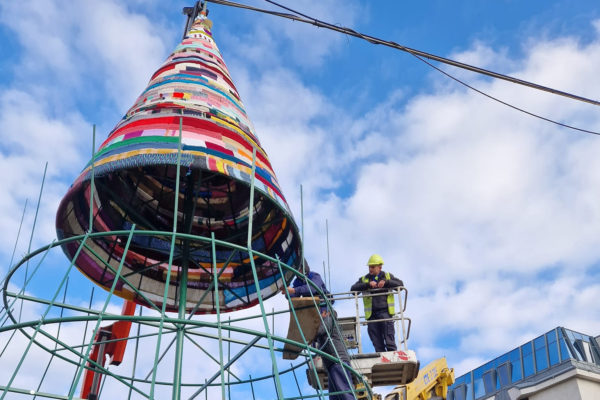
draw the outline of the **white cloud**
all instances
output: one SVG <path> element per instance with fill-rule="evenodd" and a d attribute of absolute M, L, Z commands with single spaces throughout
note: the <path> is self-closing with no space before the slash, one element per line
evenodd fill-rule
<path fill-rule="evenodd" d="M 257 21 L 247 33 L 241 37 L 229 36 L 228 32 L 224 31 L 217 41 L 222 42 L 228 46 L 235 45 L 236 50 L 235 54 L 246 62 L 250 61 L 260 68 L 274 63 L 277 67 L 284 61 L 289 64 L 290 59 L 299 66 L 303 68 L 314 69 L 321 66 L 332 55 L 340 52 L 348 38 L 343 35 L 324 29 L 316 28 L 312 25 L 267 15 L 257 14 L 253 14 L 253 19 Z M 295 10 L 326 22 L 341 26 L 352 27 L 359 18 L 366 12 L 362 6 L 354 1 L 329 0 L 316 2 L 301 0 L 286 5 Z M 284 9 L 270 7 L 279 12 L 290 13 Z M 226 58 L 230 59 L 234 54 L 225 54 Z M 264 7 L 266 3 L 259 3 L 258 6 Z M 238 46 L 241 41 L 244 45 Z"/>
<path fill-rule="evenodd" d="M 83 142 L 91 131 L 78 113 L 74 112 L 55 117 L 47 105 L 31 95 L 18 90 L 8 90 L 3 92 L 0 102 L 0 130 L 6 134 L 0 148 L 0 164 L 4 171 L 11 171 L 0 176 L 0 186 L 10 189 L 0 201 L 0 213 L 4 216 L 0 221 L 0 225 L 7 237 L 0 249 L 6 256 L 12 252 L 25 201 L 28 200 L 27 212 L 21 239 L 21 243 L 26 242 L 23 238 L 32 226 L 46 161 L 48 168 L 37 229 L 43 233 L 37 235 L 37 244 L 48 243 L 54 236 L 54 213 L 60 199 L 68 187 L 63 180 L 65 175 L 73 177 L 77 170 L 73 170 L 74 165 L 81 166 L 85 163 Z"/>
<path fill-rule="evenodd" d="M 157 69 L 167 56 L 167 48 L 159 35 L 161 26 L 151 22 L 147 16 L 132 13 L 120 2 L 105 1 L 97 4 L 87 3 L 82 4 L 81 14 L 89 17 L 81 20 L 80 33 L 76 41 L 76 49 L 84 53 L 86 58 L 85 62 L 90 69 L 102 73 L 105 77 L 105 89 L 113 98 L 119 109 L 124 110 L 132 105 L 135 99 L 145 87 L 149 80 L 152 73 Z M 99 62 L 100 68 L 95 66 Z M 85 68 L 85 64 L 80 67 Z"/>
<path fill-rule="evenodd" d="M 131 12 L 121 3 L 108 0 L 93 3 L 77 2 L 66 7 L 60 2 L 52 0 L 40 0 L 23 4 L 9 3 L 3 5 L 3 22 L 14 31 L 24 51 L 18 64 L 14 68 L 19 85 L 28 88 L 33 84 L 46 85 L 46 94 L 58 107 L 73 106 L 75 98 L 101 103 L 107 100 L 98 95 L 98 87 L 102 85 L 107 97 L 122 110 L 130 106 L 148 81 L 150 75 L 166 57 L 165 46 L 147 17 Z"/>

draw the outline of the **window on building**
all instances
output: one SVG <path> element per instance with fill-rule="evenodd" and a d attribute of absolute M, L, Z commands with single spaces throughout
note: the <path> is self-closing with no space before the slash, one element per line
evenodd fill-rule
<path fill-rule="evenodd" d="M 453 389 L 453 400 L 466 400 L 467 398 L 467 387 L 465 383 L 458 385 Z"/>
<path fill-rule="evenodd" d="M 549 364 L 552 366 L 558 364 L 560 361 L 556 329 L 546 334 L 546 338 L 548 345 Z"/>
<path fill-rule="evenodd" d="M 511 365 L 512 374 L 511 375 L 511 382 L 515 382 L 520 381 L 523 377 L 522 371 L 521 358 L 520 349 L 516 348 L 509 353 L 509 358 Z"/>
<path fill-rule="evenodd" d="M 454 393 L 454 389 L 449 389 L 447 395 L 447 400 L 455 400 Z"/>
<path fill-rule="evenodd" d="M 536 371 L 540 371 L 548 368 L 548 357 L 546 344 L 545 335 L 543 335 L 533 340 L 535 351 L 535 359 Z"/>
<path fill-rule="evenodd" d="M 512 370 L 512 364 L 509 360 L 497 367 L 497 374 L 500 384 L 501 388 L 509 386 L 511 384 Z"/>
<path fill-rule="evenodd" d="M 560 350 L 561 360 L 565 360 L 571 358 L 572 358 L 564 337 L 560 337 L 559 340 L 559 346 Z"/>
<path fill-rule="evenodd" d="M 534 361 L 533 356 L 532 343 L 530 342 L 520 347 L 521 348 L 523 360 L 523 374 L 524 378 L 531 376 L 535 373 Z"/>
<path fill-rule="evenodd" d="M 592 350 L 592 354 L 594 358 L 595 362 L 595 364 L 600 365 L 600 343 L 596 342 L 593 341 L 593 338 L 591 344 Z"/>
<path fill-rule="evenodd" d="M 593 363 L 594 362 L 591 351 L 590 343 L 581 339 L 576 339 L 574 345 L 575 349 L 576 349 L 580 356 L 582 361 L 592 362 Z"/>
<path fill-rule="evenodd" d="M 473 390 L 475 399 L 478 399 L 484 396 L 486 392 L 485 391 L 483 383 L 483 372 L 485 371 L 485 367 L 483 366 L 473 370 Z"/>
<path fill-rule="evenodd" d="M 485 393 L 486 394 L 490 394 L 496 391 L 497 389 L 497 373 L 495 369 L 494 369 L 486 371 L 483 375 L 483 382 Z"/>

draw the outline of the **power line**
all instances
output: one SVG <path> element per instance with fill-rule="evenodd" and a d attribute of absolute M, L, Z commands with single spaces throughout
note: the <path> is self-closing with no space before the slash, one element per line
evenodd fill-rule
<path fill-rule="evenodd" d="M 577 127 L 556 121 L 531 112 L 521 108 L 499 99 L 472 86 L 437 67 L 426 60 L 419 57 L 415 56 L 421 61 L 453 80 L 478 93 L 495 101 L 513 109 L 539 119 L 555 124 L 559 126 L 595 135 L 600 135 L 600 132 L 593 131 Z"/>
<path fill-rule="evenodd" d="M 264 0 L 269 3 L 288 11 L 292 14 L 263 9 L 226 0 L 205 0 L 214 3 L 264 13 L 313 25 L 342 33 L 359 38 L 373 44 L 379 44 L 409 53 L 439 72 L 472 90 L 502 104 L 536 118 L 567 128 L 600 136 L 600 132 L 583 129 L 559 122 L 522 109 L 479 90 L 428 62 L 426 59 L 432 60 L 494 78 L 503 80 L 542 91 L 598 106 L 600 106 L 600 101 L 595 100 L 516 78 L 436 55 L 401 45 L 392 41 L 388 41 L 372 36 L 357 32 L 349 28 L 337 26 L 306 15 L 271 0 Z"/>

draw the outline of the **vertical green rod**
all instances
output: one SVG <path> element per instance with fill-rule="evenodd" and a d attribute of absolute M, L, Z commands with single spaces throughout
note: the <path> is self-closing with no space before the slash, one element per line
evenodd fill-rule
<path fill-rule="evenodd" d="M 276 361 L 272 336 L 269 327 L 267 319 L 257 272 L 254 260 L 254 254 L 252 248 L 252 230 L 254 207 L 254 194 L 255 184 L 256 162 L 256 147 L 253 147 L 253 158 L 251 178 L 250 194 L 249 209 L 248 226 L 247 247 L 252 270 L 256 293 L 259 303 L 264 326 L 266 332 L 272 363 L 272 369 L 274 373 L 275 382 L 278 398 L 282 399 L 281 383 L 279 377 Z"/>
<path fill-rule="evenodd" d="M 271 326 L 271 330 L 274 334 L 275 331 L 274 324 L 275 313 L 274 315 L 274 308 L 272 308 L 272 316 L 271 320 L 272 322 Z M 272 374 L 276 373 L 274 372 L 276 371 L 272 370 Z M 283 275 L 282 276 L 283 278 Z"/>
<path fill-rule="evenodd" d="M 189 250 L 189 239 L 184 239 L 184 247 L 182 257 L 179 284 L 179 302 L 178 317 L 181 322 L 185 321 L 185 316 L 187 300 L 187 286 L 188 272 Z M 183 355 L 184 339 L 184 323 L 177 325 L 174 374 L 173 383 L 173 400 L 179 400 L 181 396 L 181 375 Z M 190 202 L 193 198 L 193 188 L 189 187 L 191 181 L 193 185 L 193 178 L 190 174 L 187 181 L 184 209 L 184 222 L 191 227 L 192 220 L 192 215 L 187 215 L 189 210 Z M 179 149 L 181 149 L 182 139 L 182 117 L 179 118 Z M 186 232 L 190 233 L 185 226 Z M 178 173 L 179 171 L 179 160 L 178 162 Z"/>
<path fill-rule="evenodd" d="M 53 352 L 43 374 L 37 387 L 35 391 L 36 393 L 33 398 L 33 400 L 37 399 L 37 393 L 39 392 L 42 385 L 44 381 L 51 364 L 56 354 Z M 60 331 L 62 323 L 59 321 L 56 337 L 57 341 L 55 343 L 54 351 L 58 350 L 58 340 L 60 337 Z M 69 280 L 67 277 L 67 281 L 65 285 L 65 289 L 63 295 L 63 299 L 62 303 L 65 304 L 66 302 L 66 297 L 68 289 Z M 62 319 L 64 312 L 64 307 L 61 307 L 60 318 Z"/>
<path fill-rule="evenodd" d="M 93 126 L 92 151 L 91 170 L 90 196 L 89 205 L 90 206 L 89 219 L 88 232 L 92 233 L 93 229 L 93 212 L 95 201 L 94 203 L 95 180 L 95 172 L 94 168 L 95 160 L 95 146 L 96 130 L 96 126 L 94 123 Z"/>
<path fill-rule="evenodd" d="M 327 247 L 326 245 L 327 255 L 327 259 L 328 277 L 328 281 L 329 285 L 327 286 L 333 294 L 333 290 L 331 286 L 330 264 L 330 253 L 329 242 L 328 225 L 328 221 L 326 218 L 326 241 Z"/>
<path fill-rule="evenodd" d="M 221 389 L 222 400 L 226 400 L 225 393 L 225 383 L 223 365 L 223 351 L 222 334 L 220 314 L 220 307 L 219 290 L 217 270 L 216 255 L 216 249 L 214 232 L 211 232 L 212 265 L 213 269 L 214 291 L 214 303 L 216 310 L 218 332 L 219 354 L 220 369 Z"/>
<path fill-rule="evenodd" d="M 304 266 L 305 261 L 304 256 L 304 220 L 303 199 L 303 187 L 304 186 L 300 185 L 300 194 L 301 216 L 301 267 L 303 274 L 306 274 L 305 265 Z"/>
<path fill-rule="evenodd" d="M 326 287 L 331 289 L 330 282 L 328 284 L 327 279 L 327 277 L 325 261 L 323 261 L 323 276 L 325 284 Z"/>
<path fill-rule="evenodd" d="M 45 318 L 50 311 L 68 277 L 68 275 L 72 268 L 74 264 L 74 260 L 76 260 L 84 244 L 88 237 L 87 233 L 83 239 L 81 244 L 76 252 L 75 256 L 71 262 L 69 267 L 66 272 L 51 301 L 49 302 L 45 312 L 44 312 L 35 328 L 34 332 L 31 336 L 27 346 L 26 347 L 19 362 L 13 372 L 12 376 L 7 384 L 0 400 L 4 399 L 12 383 L 21 367 L 30 348 L 34 341 L 37 334 L 41 328 Z"/>
<path fill-rule="evenodd" d="M 129 388 L 128 400 L 132 399 L 131 398 L 132 390 L 134 383 L 135 374 L 136 370 L 138 355 L 139 344 L 140 334 L 141 323 L 138 323 L 137 330 L 136 340 L 135 345 L 134 356 L 132 370 L 131 384 Z M 142 317 L 142 314 L 143 306 L 140 306 L 139 315 L 139 317 Z"/>
<path fill-rule="evenodd" d="M 156 376 L 160 351 L 160 347 L 161 341 L 167 302 L 173 261 L 177 229 L 179 192 L 181 156 L 182 146 L 182 132 L 181 129 L 179 133 L 178 150 L 176 172 L 176 178 L 174 208 L 174 215 L 172 236 L 169 256 L 169 260 L 167 273 L 167 277 L 165 281 L 165 287 L 163 297 L 163 303 L 161 309 L 161 318 L 157 335 L 157 340 L 154 363 L 149 397 L 153 400 L 156 381 Z M 173 385 L 173 397 L 180 389 Z M 180 117 L 180 125 L 182 122 L 181 117 Z"/>
<path fill-rule="evenodd" d="M 99 330 L 105 313 L 113 294 L 119 280 L 132 238 L 133 237 L 136 225 L 133 224 L 129 233 L 122 257 L 115 275 L 110 289 L 102 309 L 98 316 L 98 318 L 90 341 L 87 347 L 86 352 L 83 358 L 82 363 L 79 368 L 74 383 L 72 384 L 68 399 L 72 400 L 77 385 L 85 368 L 86 363 L 90 362 L 90 356 L 95 338 Z M 77 260 L 76 256 L 73 260 Z M 86 238 L 89 233 L 88 231 Z"/>
<path fill-rule="evenodd" d="M 46 162 L 44 170 L 43 177 L 38 198 L 38 200 L 32 228 L 29 241 L 27 253 L 28 255 L 31 251 L 31 248 L 39 210 L 44 185 L 47 171 L 48 162 Z M 24 282 L 26 282 L 28 274 L 29 260 L 26 263 L 25 273 L 25 277 Z M 20 322 L 21 320 L 23 304 L 23 299 L 21 302 L 18 321 Z"/>
<path fill-rule="evenodd" d="M 28 201 L 28 199 L 26 199 L 21 219 L 16 238 L 15 243 L 11 257 L 9 267 L 12 267 L 14 259 L 14 258 L 18 244 L 23 223 L 26 210 Z M 4 280 L 7 278 L 2 278 L 4 279 L 0 282 L 0 286 L 3 286 Z M 0 287 L 0 291 L 2 291 L 2 287 Z"/>
<path fill-rule="evenodd" d="M 20 223 L 15 241 L 15 243 L 11 257 L 9 265 L 9 269 L 13 264 L 14 258 L 18 244 L 23 223 L 26 210 L 27 206 L 28 200 L 26 199 Z M 0 294 L 3 290 L 4 282 L 6 278 L 5 276 L 0 283 Z M 8 310 L 8 308 L 4 311 L 6 311 L 8 317 L 9 308 Z M 1 327 L 4 324 L 0 324 Z M 1 316 L 3 314 L 1 313 L 0 313 Z M 1 321 L 2 317 L 0 317 Z"/>
<path fill-rule="evenodd" d="M 231 359 L 231 330 L 232 329 L 228 329 L 228 365 L 230 365 Z M 228 390 L 228 399 L 231 399 L 231 375 L 230 368 L 228 368 L 227 384 Z M 231 317 L 229 317 L 228 320 L 228 324 L 229 328 L 231 328 Z"/>
<path fill-rule="evenodd" d="M 24 219 L 25 212 L 27 207 L 28 200 L 26 199 L 20 223 L 15 241 L 15 243 L 8 268 L 12 267 L 20 235 Z M 3 318 L 3 311 L 5 311 L 7 316 L 6 321 L 0 322 L 0 326 L 1 328 L 8 319 L 9 308 L 4 309 L 3 307 L 0 307 L 0 320 L 4 319 Z M 2 293 L 6 277 L 0 281 L 0 293 Z M 0 353 L 0 357 L 2 355 L 3 351 Z M 12 340 L 12 334 L 11 337 Z"/>
<path fill-rule="evenodd" d="M 251 385 L 252 399 L 255 400 L 256 400 L 253 384 L 252 377 L 253 376 L 249 375 L 250 387 Z"/>
<path fill-rule="evenodd" d="M 84 334 L 81 346 L 83 348 L 85 344 L 87 334 L 88 326 L 88 319 L 87 321 L 86 319 L 84 331 L 83 329 Z M 93 286 L 91 292 L 88 308 L 89 309 L 91 309 L 93 301 L 94 293 L 95 286 Z M 74 376 L 72 381 L 71 386 L 74 384 L 76 376 Z M 89 317 L 89 312 L 87 314 Z"/>
<path fill-rule="evenodd" d="M 274 333 L 275 329 L 275 310 L 273 306 L 272 311 L 272 330 Z M 281 276 L 283 276 L 282 274 Z"/>
<path fill-rule="evenodd" d="M 295 371 L 295 369 L 292 363 L 290 363 L 291 370 L 294 377 L 295 382 L 298 390 L 299 395 L 301 398 L 303 397 L 301 389 Z"/>

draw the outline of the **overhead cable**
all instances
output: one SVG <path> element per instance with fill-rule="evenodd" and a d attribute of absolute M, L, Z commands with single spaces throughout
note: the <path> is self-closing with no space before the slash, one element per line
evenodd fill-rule
<path fill-rule="evenodd" d="M 205 0 L 212 3 L 235 7 L 268 14 L 308 24 L 342 33 L 359 38 L 373 44 L 379 44 L 409 53 L 446 76 L 467 87 L 493 100 L 534 117 L 568 128 L 591 134 L 600 135 L 600 132 L 591 131 L 566 124 L 535 114 L 510 104 L 473 87 L 430 63 L 426 59 L 437 61 L 452 66 L 535 89 L 597 106 L 600 106 L 600 101 L 573 94 L 506 75 L 440 56 L 404 46 L 392 41 L 385 40 L 358 32 L 352 29 L 331 24 L 306 15 L 271 0 L 264 0 L 269 3 L 286 10 L 293 14 L 259 8 L 226 0 Z"/>

